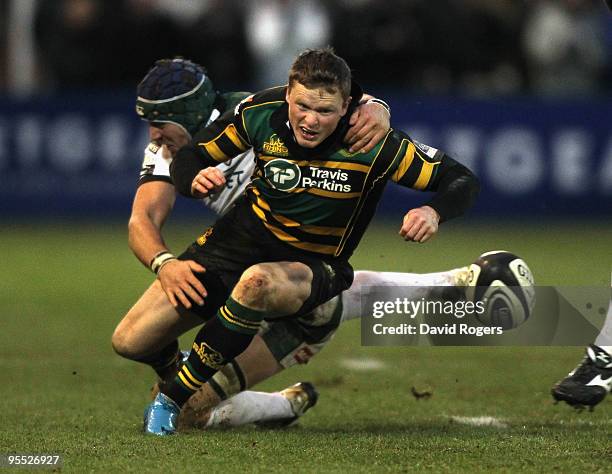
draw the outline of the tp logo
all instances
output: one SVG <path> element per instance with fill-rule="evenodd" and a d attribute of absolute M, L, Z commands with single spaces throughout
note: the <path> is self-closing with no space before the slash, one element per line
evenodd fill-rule
<path fill-rule="evenodd" d="M 266 164 L 264 168 L 265 176 L 268 181 L 274 188 L 284 191 L 288 191 L 294 189 L 299 184 L 301 177 L 301 170 L 296 164 L 284 159 L 274 159 Z"/>

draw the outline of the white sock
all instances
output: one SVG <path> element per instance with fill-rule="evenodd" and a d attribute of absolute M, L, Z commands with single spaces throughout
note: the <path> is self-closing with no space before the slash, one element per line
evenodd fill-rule
<path fill-rule="evenodd" d="M 610 355 L 612 355 L 612 299 L 609 305 L 608 310 L 604 324 L 600 332 L 595 341 L 595 344 L 604 350 Z"/>
<path fill-rule="evenodd" d="M 384 299 L 384 288 L 379 287 L 390 287 L 389 292 L 392 298 L 393 287 L 404 287 L 406 297 L 416 299 L 427 296 L 432 287 L 441 286 L 452 286 L 454 281 L 454 273 L 457 269 L 444 272 L 420 274 L 412 273 L 386 272 L 360 271 L 356 271 L 353 283 L 350 288 L 342 293 L 342 301 L 343 305 L 342 316 L 342 321 L 345 321 L 361 317 L 361 302 L 362 292 L 367 291 L 367 287 L 378 287 L 377 292 L 382 291 L 381 295 Z"/>
<path fill-rule="evenodd" d="M 611 303 L 603 326 L 595 341 L 595 344 L 604 350 L 609 354 L 612 355 L 612 303 Z"/>
<path fill-rule="evenodd" d="M 259 421 L 267 421 L 290 417 L 294 416 L 291 406 L 288 400 L 278 393 L 271 393 L 251 391 L 244 391 L 222 402 L 212 409 L 209 419 L 205 427 L 223 426 L 224 427 L 235 427 L 244 425 Z"/>

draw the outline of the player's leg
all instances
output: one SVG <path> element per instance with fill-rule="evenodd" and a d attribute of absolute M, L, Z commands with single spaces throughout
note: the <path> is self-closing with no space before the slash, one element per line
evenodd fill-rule
<path fill-rule="evenodd" d="M 469 273 L 468 266 L 441 272 L 421 274 L 411 273 L 390 272 L 356 271 L 354 280 L 350 288 L 342 293 L 342 301 L 343 305 L 342 322 L 361 317 L 361 297 L 372 287 L 376 287 L 377 295 L 384 296 L 386 289 L 389 293 L 389 299 L 397 295 L 397 287 L 402 287 L 402 292 L 407 298 L 417 299 L 428 296 L 434 288 L 454 286 L 466 286 Z"/>
<path fill-rule="evenodd" d="M 180 428 L 208 428 L 218 426 L 238 426 L 255 423 L 262 427 L 281 427 L 293 422 L 316 404 L 318 395 L 311 383 L 300 382 L 279 392 L 268 393 L 242 390 L 252 387 L 282 370 L 297 364 L 305 364 L 330 341 L 340 322 L 341 307 L 340 299 L 336 297 L 320 306 L 303 317 L 264 322 L 262 329 L 245 351 L 233 361 L 214 375 L 212 379 L 190 398 L 179 416 Z"/>
<path fill-rule="evenodd" d="M 218 311 L 216 316 L 206 323 L 196 336 L 191 353 L 174 380 L 162 387 L 161 391 L 145 413 L 145 432 L 163 435 L 175 432 L 178 415 L 181 408 L 191 396 L 201 388 L 216 372 L 246 349 L 257 332 L 267 312 L 274 314 L 291 314 L 297 312 L 308 297 L 313 274 L 308 266 L 300 263 L 284 262 L 271 264 L 265 263 L 252 266 L 243 273 L 226 302 Z"/>
<path fill-rule="evenodd" d="M 240 393 L 284 369 L 270 351 L 260 335 L 256 335 L 247 349 L 239 356 L 221 369 L 188 400 L 179 418 L 179 427 L 184 428 L 201 428 L 220 425 L 229 426 L 238 426 L 256 421 L 283 418 L 291 415 L 291 407 L 287 399 L 278 393 L 248 392 L 247 396 L 235 400 L 234 395 Z M 216 414 L 216 408 L 221 402 L 226 405 L 225 411 Z M 152 391 L 153 399 L 159 392 L 159 384 L 155 384 Z"/>
<path fill-rule="evenodd" d="M 225 305 L 220 308 L 215 318 L 211 319 L 197 335 L 191 353 L 172 383 L 166 384 L 145 413 L 145 432 L 153 434 L 163 435 L 175 432 L 177 419 L 181 408 L 189 398 L 193 394 L 230 360 L 237 356 L 245 350 L 257 332 L 264 318 L 295 314 L 301 311 L 305 313 L 337 294 L 348 286 L 352 278 L 352 271 L 347 262 L 335 262 L 331 265 L 316 261 L 309 265 L 297 262 L 281 262 L 257 264 L 247 269 L 240 277 Z"/>
<path fill-rule="evenodd" d="M 468 271 L 467 266 L 443 272 L 423 274 L 363 271 L 356 272 L 352 287 L 341 294 L 342 304 L 339 296 L 316 308 L 311 314 L 297 320 L 287 320 L 266 325 L 262 335 L 267 345 L 264 350 L 252 351 L 255 342 L 263 342 L 258 335 L 250 346 L 238 359 L 244 358 L 245 362 L 251 361 L 251 367 L 242 367 L 242 379 L 249 379 L 242 388 L 236 381 L 234 366 L 240 370 L 240 365 L 227 365 L 196 393 L 190 399 L 181 415 L 181 426 L 201 428 L 219 425 L 236 426 L 253 422 L 266 426 L 284 424 L 295 417 L 285 418 L 281 415 L 283 407 L 259 410 L 257 406 L 265 402 L 266 397 L 278 395 L 278 393 L 251 392 L 225 400 L 228 395 L 237 393 L 277 372 L 270 372 L 262 377 L 249 376 L 250 371 L 260 371 L 268 366 L 286 368 L 297 363 L 305 363 L 327 343 L 336 329 L 341 315 L 342 321 L 360 317 L 361 313 L 360 301 L 362 288 L 373 286 L 384 287 L 402 286 L 415 298 L 426 296 L 433 286 L 465 286 Z M 299 383 L 279 393 L 294 400 L 304 399 L 304 392 Z M 220 399 L 210 387 L 213 382 L 223 394 Z M 311 395 L 305 406 L 309 408 L 314 405 Z M 300 394 L 296 397 L 296 385 Z M 232 374 L 228 377 L 225 372 Z"/>
<path fill-rule="evenodd" d="M 123 318 L 116 328 L 112 337 L 112 346 L 117 353 L 123 357 L 150 365 L 162 380 L 175 375 L 179 358 L 179 351 L 177 337 L 189 330 L 201 324 L 203 320 L 199 317 L 187 311 L 179 313 L 170 303 L 159 282 L 155 280 Z"/>
<path fill-rule="evenodd" d="M 184 428 L 204 428 L 214 426 L 239 426 L 260 420 L 274 419 L 288 416 L 291 412 L 291 408 L 286 398 L 277 393 L 253 392 L 245 390 L 281 371 L 283 368 L 274 357 L 260 335 L 256 335 L 246 350 L 220 370 L 190 398 L 184 407 L 179 418 L 179 427 Z M 238 397 L 234 396 L 240 393 L 245 394 Z"/>
<path fill-rule="evenodd" d="M 608 311 L 604 325 L 601 331 L 595 341 L 595 345 L 606 352 L 612 359 L 612 301 L 608 310 Z"/>
<path fill-rule="evenodd" d="M 219 404 L 212 409 L 205 424 L 194 427 L 206 429 L 216 427 L 237 427 L 253 423 L 260 427 L 267 428 L 281 428 L 289 425 L 305 414 L 305 412 L 316 404 L 318 397 L 318 393 L 310 382 L 299 382 L 278 392 L 270 392 L 244 391 Z"/>
<path fill-rule="evenodd" d="M 604 325 L 594 343 L 587 347 L 585 356 L 579 365 L 563 379 L 554 386 L 551 391 L 553 398 L 557 401 L 563 401 L 576 408 L 580 409 L 587 406 L 591 409 L 602 401 L 612 389 L 612 300 L 611 300 Z"/>
<path fill-rule="evenodd" d="M 163 387 L 162 391 L 180 406 L 224 365 L 244 351 L 258 331 L 265 316 L 279 316 L 296 313 L 308 298 L 313 275 L 308 266 L 299 262 L 260 263 L 248 268 L 241 276 L 226 302 L 218 311 L 216 317 L 207 322 L 196 336 L 191 353 L 174 382 Z"/>

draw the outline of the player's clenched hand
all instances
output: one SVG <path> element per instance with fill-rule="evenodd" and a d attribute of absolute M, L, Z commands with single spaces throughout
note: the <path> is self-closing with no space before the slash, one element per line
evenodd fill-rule
<path fill-rule="evenodd" d="M 437 233 L 440 216 L 431 206 L 423 206 L 418 208 L 410 210 L 404 217 L 402 226 L 399 232 L 403 239 L 421 243 L 425 242 Z"/>
<path fill-rule="evenodd" d="M 204 272 L 205 268 L 194 261 L 175 259 L 166 263 L 159 269 L 157 277 L 161 284 L 163 289 L 172 305 L 176 308 L 180 304 L 189 309 L 192 305 L 190 299 L 200 305 L 204 305 L 204 299 L 207 295 L 206 289 L 194 274 Z"/>
<path fill-rule="evenodd" d="M 191 193 L 194 197 L 198 197 L 200 198 L 208 196 L 222 189 L 226 182 L 225 177 L 221 170 L 215 167 L 207 167 L 209 168 L 202 169 L 195 177 L 192 182 L 191 189 Z"/>
<path fill-rule="evenodd" d="M 360 151 L 363 153 L 369 152 L 379 141 L 383 139 L 390 127 L 390 113 L 381 105 L 373 102 L 362 104 L 354 111 L 349 120 L 350 128 L 345 137 L 345 142 L 350 145 L 349 152 L 354 153 Z"/>

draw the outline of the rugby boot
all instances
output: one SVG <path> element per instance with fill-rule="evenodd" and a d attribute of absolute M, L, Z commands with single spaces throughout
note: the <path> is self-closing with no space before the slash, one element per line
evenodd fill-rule
<path fill-rule="evenodd" d="M 299 418 L 305 414 L 309 409 L 316 405 L 319 395 L 313 384 L 309 382 L 299 382 L 283 390 L 279 393 L 289 401 L 294 416 L 272 420 L 254 423 L 261 428 L 281 428 L 286 427 L 294 423 Z"/>
<path fill-rule="evenodd" d="M 556 402 L 564 401 L 571 406 L 577 409 L 583 409 L 586 405 L 592 411 L 593 407 L 601 402 L 612 389 L 612 356 L 598 346 L 592 344 L 587 347 L 585 357 L 579 365 L 562 380 L 555 385 L 551 390 L 552 395 Z"/>
<path fill-rule="evenodd" d="M 466 294 L 466 289 L 470 283 L 471 275 L 469 266 L 457 268 L 449 271 L 450 277 L 448 286 L 436 286 L 431 289 L 429 296 L 432 300 L 447 301 L 463 301 L 467 299 Z"/>
<path fill-rule="evenodd" d="M 179 406 L 171 399 L 162 393 L 158 393 L 154 401 L 145 409 L 144 416 L 143 431 L 147 434 L 162 436 L 170 435 L 176 433 L 178 418 L 180 411 Z"/>
<path fill-rule="evenodd" d="M 455 287 L 464 288 L 469 286 L 472 277 L 470 273 L 470 266 L 461 267 L 456 269 L 451 270 L 450 272 L 452 276 L 452 283 Z"/>

